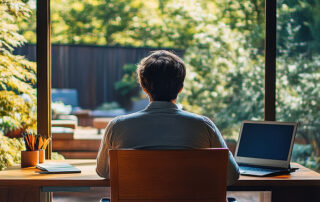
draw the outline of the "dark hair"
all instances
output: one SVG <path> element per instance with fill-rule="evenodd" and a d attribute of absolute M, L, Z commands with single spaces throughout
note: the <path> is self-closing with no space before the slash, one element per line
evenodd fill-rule
<path fill-rule="evenodd" d="M 174 54 L 168 51 L 162 50 L 152 52 L 152 54 L 142 59 L 138 65 L 137 72 L 138 78 L 140 85 L 146 89 L 154 101 L 171 101 L 176 99 L 180 89 L 182 88 L 186 73 L 186 69 L 184 64 L 181 58 Z"/>

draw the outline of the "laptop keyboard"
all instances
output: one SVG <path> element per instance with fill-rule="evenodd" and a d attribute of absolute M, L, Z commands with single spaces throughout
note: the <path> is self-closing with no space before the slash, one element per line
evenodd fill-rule
<path fill-rule="evenodd" d="M 256 167 L 248 166 L 242 166 L 241 164 L 240 168 L 241 170 L 254 171 L 272 171 L 281 170 L 279 169 L 273 169 L 269 168 L 271 169 L 267 168 Z"/>

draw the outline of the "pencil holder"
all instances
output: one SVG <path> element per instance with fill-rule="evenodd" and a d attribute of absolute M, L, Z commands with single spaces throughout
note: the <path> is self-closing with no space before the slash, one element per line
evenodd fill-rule
<path fill-rule="evenodd" d="M 44 149 L 40 149 L 39 152 L 39 163 L 43 163 L 45 160 L 45 150 Z"/>
<path fill-rule="evenodd" d="M 21 168 L 29 167 L 33 167 L 36 166 L 39 162 L 39 151 L 21 151 Z"/>

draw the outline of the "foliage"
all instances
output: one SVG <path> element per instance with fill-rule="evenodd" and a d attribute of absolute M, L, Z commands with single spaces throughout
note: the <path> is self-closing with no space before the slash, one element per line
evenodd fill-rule
<path fill-rule="evenodd" d="M 223 134 L 227 136 L 234 135 L 238 133 L 237 127 L 241 120 L 248 119 L 261 119 L 263 115 L 263 69 L 261 64 L 261 60 L 248 60 L 250 52 L 244 48 L 245 38 L 233 31 L 225 23 L 220 23 L 214 26 L 210 25 L 200 33 L 194 36 L 194 45 L 188 48 L 185 54 L 184 58 L 189 70 L 182 95 L 182 102 L 187 110 L 202 114 L 212 118 L 221 129 Z M 255 92 L 253 96 L 251 92 Z"/>
<path fill-rule="evenodd" d="M 17 21 L 21 19 L 29 17 L 30 11 L 24 3 L 18 0 L 8 0 L 6 1 L 0 0 L 0 73 L 0 130 L 0 170 L 7 166 L 11 165 L 15 162 L 19 161 L 20 157 L 20 152 L 23 148 L 22 140 L 18 139 L 10 139 L 4 136 L 12 133 L 12 131 L 18 131 L 19 133 L 24 130 L 36 128 L 36 88 L 36 67 L 34 63 L 27 61 L 24 57 L 15 55 L 12 52 L 15 47 L 22 45 L 25 41 L 23 36 L 18 33 Z"/>
<path fill-rule="evenodd" d="M 71 114 L 72 108 L 72 106 L 70 105 L 66 105 L 62 102 L 61 101 L 57 102 L 52 102 L 51 106 L 52 108 L 52 118 L 54 119 L 58 119 L 57 117 L 60 115 L 66 115 Z"/>
<path fill-rule="evenodd" d="M 65 159 L 64 156 L 56 152 L 52 152 L 51 155 L 51 159 L 54 160 L 64 160 Z"/>
<path fill-rule="evenodd" d="M 211 0 L 215 2 L 220 9 L 216 14 L 221 21 L 229 25 L 232 30 L 236 30 L 241 32 L 247 42 L 244 45 L 244 47 L 249 48 L 254 48 L 251 57 L 254 57 L 256 52 L 262 55 L 264 50 L 265 21 L 265 0 L 240 0 L 236 1 L 232 0 Z"/>
<path fill-rule="evenodd" d="M 24 57 L 11 54 L 15 46 L 22 45 L 25 41 L 22 35 L 18 34 L 18 28 L 16 24 L 18 19 L 29 17 L 29 11 L 24 3 L 18 0 L 12 0 L 10 1 L 0 1 L 0 14 L 1 18 L 0 27 L 0 70 L 1 74 L 0 79 L 0 130 L 6 133 L 7 132 L 14 129 L 27 128 L 35 129 L 36 125 L 36 114 L 35 110 L 36 96 L 36 68 L 34 63 L 27 61 Z"/>
<path fill-rule="evenodd" d="M 319 131 L 320 127 L 320 105 L 317 101 L 320 96 L 320 87 L 319 83 L 320 79 L 320 55 L 314 57 L 311 61 L 302 55 L 300 55 L 292 58 L 288 57 L 282 57 L 278 59 L 278 77 L 282 79 L 278 79 L 279 86 L 277 89 L 277 116 L 279 120 L 294 121 L 299 122 L 298 133 L 300 137 L 304 138 L 307 143 L 313 145 L 317 155 L 320 155 L 320 143 L 319 141 L 320 135 Z"/>
<path fill-rule="evenodd" d="M 113 102 L 109 103 L 107 102 L 105 103 L 104 103 L 95 110 L 99 110 L 106 111 L 111 110 L 118 109 L 121 107 L 117 104 L 119 103 Z"/>
<path fill-rule="evenodd" d="M 9 166 L 20 161 L 21 155 L 20 151 L 24 150 L 24 144 L 21 138 L 18 139 L 14 138 L 12 139 L 5 136 L 0 132 L 0 143 L 1 141 L 0 148 L 0 171 Z"/>
<path fill-rule="evenodd" d="M 25 146 L 23 141 L 22 138 L 9 138 L 3 135 L 3 134 L 0 130 L 0 171 L 6 168 L 7 167 L 20 162 L 21 158 L 21 151 L 25 150 Z M 62 155 L 55 152 L 52 152 L 52 159 L 55 160 L 63 160 L 64 158 Z"/>
<path fill-rule="evenodd" d="M 283 54 L 283 51 L 286 51 L 287 56 L 292 56 L 303 53 L 301 54 L 311 55 L 315 53 L 313 52 L 319 53 L 320 49 L 320 38 L 319 34 L 320 30 L 320 0 L 310 0 L 306 1 L 302 0 L 279 0 L 278 3 L 278 11 L 279 15 L 278 20 L 278 27 L 277 27 L 279 36 L 277 40 L 278 50 L 278 54 Z M 288 44 L 288 40 L 292 41 Z"/>
<path fill-rule="evenodd" d="M 204 13 L 199 0 L 193 0 L 185 1 L 179 0 L 177 1 L 155 1 L 152 3 L 155 9 L 146 8 L 133 19 L 134 22 L 129 26 L 127 34 L 133 39 L 135 44 L 140 46 L 167 47 L 185 49 L 192 43 L 193 35 L 201 31 L 196 29 L 209 22 L 207 20 L 214 20 L 215 16 Z M 202 22 L 203 18 L 206 18 L 207 22 Z"/>
<path fill-rule="evenodd" d="M 136 65 L 132 64 L 127 64 L 123 66 L 123 76 L 121 80 L 116 82 L 114 85 L 115 89 L 118 93 L 117 97 L 117 101 L 120 105 L 128 110 L 130 110 L 132 106 L 133 102 L 135 98 L 140 97 L 140 94 L 139 96 L 141 90 L 137 81 L 136 74 Z"/>
<path fill-rule="evenodd" d="M 139 87 L 136 76 L 136 65 L 132 64 L 127 64 L 123 66 L 123 72 L 124 72 L 123 76 L 121 80 L 115 83 L 115 89 L 123 96 L 132 96 L 135 94 L 137 94 L 137 90 Z"/>
<path fill-rule="evenodd" d="M 320 98 L 320 88 L 319 84 L 320 78 L 320 47 L 319 43 L 320 39 L 319 35 L 314 33 L 319 33 L 320 23 L 319 19 L 320 1 L 304 1 L 297 0 L 293 1 L 280 1 L 278 8 L 279 15 L 278 24 L 278 32 L 280 37 L 278 37 L 277 79 L 277 119 L 285 121 L 296 121 L 299 123 L 298 132 L 298 137 L 302 137 L 308 144 L 312 145 L 314 152 L 313 157 L 320 156 L 320 144 L 319 139 L 320 135 L 319 131 L 320 127 L 320 112 L 319 114 L 320 103 L 316 101 Z"/>
<path fill-rule="evenodd" d="M 320 158 L 316 156 L 315 155 L 313 151 L 313 146 L 309 144 L 305 145 L 297 144 L 295 144 L 293 148 L 292 155 L 291 160 L 292 158 L 292 161 L 296 162 L 302 165 L 312 169 L 315 170 L 320 171 Z"/>
<path fill-rule="evenodd" d="M 105 44 L 110 45 L 114 45 L 118 43 L 119 38 L 117 34 L 126 29 L 140 8 L 142 4 L 140 0 L 134 0 L 130 1 L 122 0 L 88 0 L 82 1 L 70 0 L 66 1 L 62 0 L 52 0 L 51 4 L 52 42 L 55 43 L 84 44 L 97 44 L 101 45 Z M 35 6 L 31 17 L 31 21 L 22 21 L 21 24 L 23 29 L 21 31 L 29 42 L 34 43 L 36 42 L 36 23 Z M 29 0 L 29 4 L 35 4 L 35 0 Z"/>
<path fill-rule="evenodd" d="M 235 136 L 238 132 L 240 121 L 246 119 L 263 119 L 264 91 L 264 45 L 265 13 L 264 8 L 265 0 L 163 0 L 152 0 L 148 1 L 136 0 L 130 2 L 113 0 L 109 1 L 97 0 L 76 1 L 71 0 L 66 3 L 59 0 L 52 0 L 52 26 L 53 32 L 52 41 L 58 43 L 92 43 L 106 45 L 119 45 L 165 47 L 185 49 L 184 59 L 188 67 L 188 72 L 184 90 L 180 99 L 186 109 L 190 111 L 206 115 L 214 119 L 224 135 Z M 320 0 L 278 0 L 277 13 L 277 120 L 299 122 L 298 136 L 303 137 L 315 150 L 314 156 L 320 155 L 319 131 L 320 127 L 319 111 L 320 105 L 317 101 L 319 97 L 320 63 Z M 114 86 L 124 95 L 128 95 L 137 85 L 133 66 L 127 68 L 124 78 Z M 35 29 L 34 20 L 32 25 L 22 24 L 24 28 L 24 35 L 33 43 L 35 39 Z"/>

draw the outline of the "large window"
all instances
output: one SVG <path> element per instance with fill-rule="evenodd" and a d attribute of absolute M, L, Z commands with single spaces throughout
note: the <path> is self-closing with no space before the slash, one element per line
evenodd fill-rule
<path fill-rule="evenodd" d="M 320 96 L 320 48 L 319 37 L 320 17 L 319 15 L 320 5 L 318 1 L 303 1 L 297 0 L 293 1 L 279 0 L 277 13 L 278 17 L 277 36 L 277 120 L 286 121 L 293 121 L 299 123 L 295 147 L 292 159 L 314 169 L 319 170 L 318 157 L 320 155 L 319 151 L 320 147 L 319 142 L 320 132 L 320 116 L 319 112 L 320 106 L 318 101 Z"/>
<path fill-rule="evenodd" d="M 240 121 L 244 119 L 262 119 L 264 104 L 263 100 L 264 94 L 263 80 L 264 76 L 264 41 L 265 31 L 264 1 L 202 1 L 156 1 L 152 2 L 132 1 L 132 5 L 119 3 L 118 11 L 114 9 L 117 2 L 110 1 L 109 4 L 103 4 L 86 2 L 82 4 L 71 0 L 70 16 L 63 16 L 65 24 L 69 26 L 70 32 L 62 28 L 56 32 L 64 33 L 67 37 L 53 38 L 59 42 L 68 39 L 75 44 L 86 43 L 103 45 L 140 46 L 149 46 L 184 50 L 183 57 L 190 68 L 184 92 L 178 101 L 188 110 L 206 115 L 213 119 L 224 134 L 236 137 Z M 313 148 L 317 148 L 315 142 L 305 134 L 316 134 L 317 123 L 315 114 L 317 104 L 315 103 L 317 78 L 317 28 L 317 10 L 318 4 L 313 2 L 291 1 L 278 1 L 278 18 L 277 63 L 278 67 L 277 94 L 277 119 L 288 121 L 297 120 L 301 121 L 299 136 L 304 137 L 302 142 L 313 144 Z M 100 19 L 101 14 L 95 14 L 96 8 L 103 11 L 108 10 L 108 16 L 102 15 L 103 23 Z M 74 27 L 71 23 L 78 19 L 82 19 Z M 78 15 L 82 12 L 86 12 L 87 16 Z M 130 10 L 133 16 L 127 16 Z M 95 23 L 102 23 L 102 27 Z M 269 12 L 273 17 L 275 13 Z M 266 42 L 271 43 L 267 37 Z M 96 15 L 95 19 L 90 15 Z"/>
<path fill-rule="evenodd" d="M 57 0 L 51 0 L 52 79 L 53 97 L 53 119 L 67 119 L 71 117 L 57 115 L 56 112 L 63 114 L 67 112 L 77 115 L 79 129 L 89 129 L 82 134 L 96 133 L 98 130 L 83 127 L 95 127 L 95 119 L 99 117 L 109 117 L 132 112 L 139 106 L 143 108 L 147 103 L 145 95 L 141 94 L 134 74 L 135 64 L 152 50 L 159 49 L 166 49 L 173 50 L 184 59 L 187 65 L 188 71 L 184 89 L 177 102 L 186 110 L 205 115 L 214 120 L 226 138 L 236 140 L 238 135 L 241 121 L 247 119 L 263 119 L 264 111 L 264 61 L 265 22 L 264 1 L 224 1 L 216 0 L 160 1 L 156 0 L 146 2 L 138 0 L 127 3 L 123 1 L 88 1 L 80 2 L 72 0 L 62 2 Z M 69 97 L 65 104 L 71 106 L 63 106 L 57 103 L 56 95 L 60 93 L 63 100 L 63 93 L 69 90 Z M 92 134 L 89 138 L 101 138 L 101 136 Z"/>

